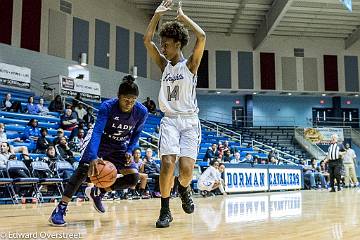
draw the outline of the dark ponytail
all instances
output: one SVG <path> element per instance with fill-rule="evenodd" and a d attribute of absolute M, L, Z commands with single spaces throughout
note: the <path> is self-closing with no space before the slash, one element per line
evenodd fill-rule
<path fill-rule="evenodd" d="M 138 96 L 139 94 L 139 92 L 138 87 L 136 83 L 134 83 L 135 79 L 134 77 L 130 75 L 127 75 L 123 77 L 123 82 L 120 84 L 118 92 L 118 95 L 131 95 Z"/>

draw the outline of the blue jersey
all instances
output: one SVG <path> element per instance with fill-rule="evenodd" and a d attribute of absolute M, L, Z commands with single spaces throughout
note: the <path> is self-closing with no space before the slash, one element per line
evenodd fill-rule
<path fill-rule="evenodd" d="M 104 101 L 101 105 L 93 131 L 87 134 L 92 134 L 86 138 L 90 138 L 89 142 L 84 144 L 85 148 L 80 161 L 87 162 L 95 160 L 99 157 L 112 162 L 120 162 L 124 161 L 125 152 L 131 155 L 133 150 L 137 144 L 143 127 L 148 115 L 148 111 L 145 106 L 138 102 L 136 102 L 131 112 L 127 113 L 121 112 L 119 105 L 119 101 L 118 98 Z"/>

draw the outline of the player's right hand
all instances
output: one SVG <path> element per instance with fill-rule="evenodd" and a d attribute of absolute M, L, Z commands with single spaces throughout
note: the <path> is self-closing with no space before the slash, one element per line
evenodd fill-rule
<path fill-rule="evenodd" d="M 97 164 L 101 164 L 105 165 L 105 163 L 102 158 L 98 158 L 98 159 L 91 161 L 90 164 L 88 173 L 88 177 L 95 176 L 96 176 L 100 173 L 98 173 Z"/>
<path fill-rule="evenodd" d="M 164 15 L 166 11 L 171 10 L 172 0 L 163 0 L 162 2 L 155 11 L 155 14 L 159 14 L 160 16 Z"/>

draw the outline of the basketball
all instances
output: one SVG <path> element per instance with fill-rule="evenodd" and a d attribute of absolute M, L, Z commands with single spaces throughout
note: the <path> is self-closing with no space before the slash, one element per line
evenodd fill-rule
<path fill-rule="evenodd" d="M 90 179 L 93 184 L 97 187 L 102 188 L 106 188 L 111 186 L 115 183 L 117 175 L 117 170 L 113 163 L 105 160 L 103 162 L 106 164 L 101 163 L 97 163 L 96 167 L 98 171 L 98 175 L 96 176 L 91 176 Z"/>

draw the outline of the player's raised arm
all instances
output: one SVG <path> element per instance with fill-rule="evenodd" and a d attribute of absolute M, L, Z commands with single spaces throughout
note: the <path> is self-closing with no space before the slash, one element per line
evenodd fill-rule
<path fill-rule="evenodd" d="M 195 33 L 196 37 L 196 41 L 192 54 L 189 58 L 187 64 L 188 67 L 192 73 L 196 75 L 197 73 L 198 68 L 200 64 L 204 50 L 206 41 L 206 35 L 199 25 L 198 25 L 187 16 L 183 13 L 182 6 L 180 0 L 176 19 L 181 22 L 185 24 L 188 27 Z"/>
<path fill-rule="evenodd" d="M 167 63 L 166 59 L 160 52 L 153 41 L 152 41 L 156 28 L 157 25 L 161 17 L 166 11 L 170 10 L 170 7 L 172 3 L 172 0 L 164 0 L 158 7 L 155 11 L 155 13 L 150 22 L 144 37 L 144 44 L 152 60 L 154 60 L 161 70 L 162 71 L 163 71 Z"/>

